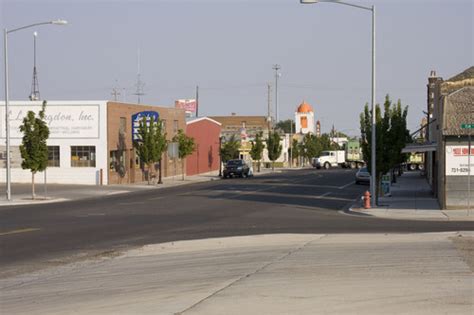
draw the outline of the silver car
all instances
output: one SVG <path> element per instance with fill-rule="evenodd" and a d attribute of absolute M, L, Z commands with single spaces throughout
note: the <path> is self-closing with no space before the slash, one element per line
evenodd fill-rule
<path fill-rule="evenodd" d="M 356 184 L 366 183 L 370 184 L 370 174 L 368 171 L 367 167 L 364 167 L 360 169 L 356 172 L 355 179 Z"/>

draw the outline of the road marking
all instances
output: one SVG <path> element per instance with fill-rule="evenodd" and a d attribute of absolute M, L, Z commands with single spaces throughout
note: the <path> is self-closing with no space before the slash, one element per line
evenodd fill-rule
<path fill-rule="evenodd" d="M 162 199 L 165 197 L 161 196 L 159 197 L 150 198 L 147 200 L 157 200 Z"/>
<path fill-rule="evenodd" d="M 30 232 L 41 230 L 38 228 L 23 228 L 25 229 L 20 229 L 6 232 L 0 233 L 0 236 L 15 234 Z"/>
<path fill-rule="evenodd" d="M 343 189 L 349 186 L 354 184 L 356 182 L 353 181 L 343 186 L 338 187 L 338 189 Z"/>
<path fill-rule="evenodd" d="M 326 192 L 328 193 L 325 193 L 317 197 L 320 198 L 325 197 L 329 195 L 330 194 L 332 193 L 330 192 Z"/>

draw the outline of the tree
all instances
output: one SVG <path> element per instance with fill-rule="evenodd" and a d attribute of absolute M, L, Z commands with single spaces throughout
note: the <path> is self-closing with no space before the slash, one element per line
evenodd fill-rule
<path fill-rule="evenodd" d="M 234 159 L 238 159 L 239 157 L 240 151 L 239 153 L 240 147 L 240 143 L 239 141 L 235 139 L 235 135 L 232 135 L 229 140 L 225 141 L 220 150 L 220 151 L 222 162 L 226 163 L 229 160 Z"/>
<path fill-rule="evenodd" d="M 379 194 L 379 188 L 381 176 L 386 173 L 402 162 L 407 158 L 400 152 L 408 141 L 409 143 L 409 132 L 406 127 L 406 119 L 408 111 L 408 107 L 402 108 L 400 99 L 396 105 L 392 103 L 388 95 L 386 95 L 384 106 L 384 112 L 382 117 L 381 107 L 378 103 L 375 108 L 376 132 L 376 167 L 377 173 L 375 174 L 376 180 L 376 202 Z M 364 111 L 360 114 L 361 136 L 361 143 L 363 155 L 369 171 L 372 175 L 372 162 L 371 158 L 372 136 L 372 113 L 369 111 L 368 104 L 365 104 Z"/>
<path fill-rule="evenodd" d="M 32 199 L 36 199 L 35 190 L 35 173 L 43 171 L 47 168 L 48 158 L 48 153 L 47 140 L 49 137 L 49 129 L 46 121 L 45 120 L 45 113 L 47 102 L 43 101 L 42 107 L 37 117 L 33 111 L 28 111 L 27 116 L 23 118 L 23 123 L 20 127 L 20 130 L 23 134 L 22 143 L 20 146 L 20 150 L 22 159 L 22 169 L 29 169 L 32 174 Z"/>
<path fill-rule="evenodd" d="M 285 133 L 295 133 L 295 122 L 292 120 L 288 119 L 286 120 L 280 121 L 277 123 L 276 124 L 275 128 L 278 129 L 282 130 Z"/>
<path fill-rule="evenodd" d="M 154 120 L 143 117 L 139 124 L 138 131 L 138 139 L 133 141 L 133 145 L 141 161 L 147 166 L 148 174 L 147 179 L 149 184 L 151 184 L 151 178 L 154 173 L 154 169 L 153 165 L 158 161 L 160 164 L 160 178 L 159 183 L 161 183 L 161 166 L 162 156 L 167 147 L 166 133 L 164 133 L 162 123 L 160 119 Z"/>
<path fill-rule="evenodd" d="M 194 138 L 188 136 L 184 133 L 182 129 L 179 129 L 177 134 L 173 137 L 173 142 L 177 142 L 178 144 L 178 156 L 181 160 L 182 168 L 182 180 L 184 181 L 185 177 L 184 162 L 186 157 L 190 155 L 195 151 L 196 145 L 194 139 Z"/>
<path fill-rule="evenodd" d="M 257 161 L 257 171 L 260 172 L 260 164 L 265 146 L 262 140 L 262 132 L 258 133 L 257 134 L 255 140 L 256 141 L 251 141 L 251 147 L 250 154 L 253 160 Z"/>
<path fill-rule="evenodd" d="M 268 138 L 266 140 L 266 145 L 269 159 L 272 161 L 272 170 L 274 170 L 274 162 L 280 157 L 282 150 L 282 146 L 280 142 L 281 140 L 280 135 L 276 132 L 269 132 Z"/>
<path fill-rule="evenodd" d="M 312 134 L 309 133 L 304 136 L 303 141 L 304 150 L 303 155 L 305 157 L 310 161 L 313 158 L 320 156 L 322 150 L 321 139 Z"/>

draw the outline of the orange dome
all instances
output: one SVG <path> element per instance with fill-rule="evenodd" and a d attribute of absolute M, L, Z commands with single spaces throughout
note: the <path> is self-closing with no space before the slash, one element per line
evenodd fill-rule
<path fill-rule="evenodd" d="M 307 103 L 303 101 L 304 102 L 300 104 L 297 110 L 297 112 L 302 113 L 314 112 L 313 111 L 313 110 L 311 106 Z"/>

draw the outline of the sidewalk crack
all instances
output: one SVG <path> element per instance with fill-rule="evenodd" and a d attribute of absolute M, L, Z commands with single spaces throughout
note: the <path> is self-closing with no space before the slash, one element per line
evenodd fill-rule
<path fill-rule="evenodd" d="M 243 275 L 235 280 L 205 297 L 195 303 L 182 311 L 174 313 L 174 315 L 181 315 L 191 310 L 197 306 L 217 295 L 217 294 L 246 279 L 260 272 L 265 269 L 271 265 L 279 262 L 285 259 L 295 253 L 305 248 L 306 246 L 315 241 L 318 241 L 328 236 L 325 233 L 316 239 L 312 239 L 302 244 L 297 247 L 290 250 L 286 253 L 275 259 L 265 264 L 251 272 Z"/>

